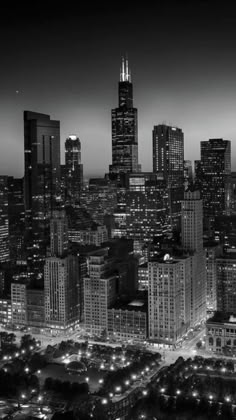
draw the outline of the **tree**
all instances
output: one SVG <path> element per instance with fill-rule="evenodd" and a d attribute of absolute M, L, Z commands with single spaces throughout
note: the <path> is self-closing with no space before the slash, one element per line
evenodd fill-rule
<path fill-rule="evenodd" d="M 202 342 L 200 341 L 199 340 L 196 344 L 197 349 L 200 349 L 202 346 Z"/>

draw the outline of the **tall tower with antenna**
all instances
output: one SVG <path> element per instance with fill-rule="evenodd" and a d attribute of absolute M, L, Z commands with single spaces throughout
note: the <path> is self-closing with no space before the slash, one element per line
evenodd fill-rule
<path fill-rule="evenodd" d="M 118 108 L 112 109 L 112 165 L 110 165 L 109 170 L 110 174 L 131 173 L 140 172 L 141 169 L 138 163 L 138 137 L 137 114 L 137 109 L 133 107 L 133 86 L 131 82 L 131 72 L 129 68 L 128 58 L 122 57 L 120 72 L 120 79 L 118 87 Z"/>

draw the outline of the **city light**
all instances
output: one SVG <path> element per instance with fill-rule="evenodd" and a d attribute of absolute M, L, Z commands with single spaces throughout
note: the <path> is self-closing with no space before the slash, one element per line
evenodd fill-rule
<path fill-rule="evenodd" d="M 102 404 L 107 404 L 108 402 L 109 401 L 105 398 L 102 399 Z"/>

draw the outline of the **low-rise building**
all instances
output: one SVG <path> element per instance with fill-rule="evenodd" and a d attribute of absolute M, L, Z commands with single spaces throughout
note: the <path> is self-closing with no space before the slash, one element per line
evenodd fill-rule
<path fill-rule="evenodd" d="M 117 301 L 112 307 L 108 309 L 108 337 L 118 340 L 124 340 L 141 341 L 146 340 L 147 336 L 147 332 L 148 326 L 147 320 L 148 312 L 147 301 L 136 299 L 131 301 L 126 302 L 122 301 Z"/>
<path fill-rule="evenodd" d="M 236 354 L 236 316 L 227 314 L 220 312 L 216 312 L 213 317 L 208 319 L 206 323 L 206 350 L 218 353 Z"/>

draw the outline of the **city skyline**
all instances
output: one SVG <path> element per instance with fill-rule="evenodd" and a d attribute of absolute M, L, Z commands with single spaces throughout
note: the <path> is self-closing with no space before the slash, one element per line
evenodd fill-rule
<path fill-rule="evenodd" d="M 182 129 L 185 136 L 185 159 L 198 159 L 200 154 L 200 142 L 213 138 L 229 139 L 232 143 L 232 169 L 236 169 L 235 146 L 236 132 L 234 125 L 236 80 L 234 76 L 236 68 L 235 47 L 235 15 L 218 4 L 208 1 L 193 5 L 183 2 L 169 9 L 163 5 L 157 10 L 137 7 L 134 11 L 130 5 L 123 16 L 119 8 L 91 8 L 84 6 L 78 15 L 73 9 L 64 11 L 50 7 L 45 10 L 28 11 L 24 14 L 26 8 L 17 8 L 12 15 L 6 8 L 5 21 L 1 20 L 1 32 L 4 36 L 3 51 L 5 55 L 5 64 L 1 69 L 0 87 L 1 97 L 0 164 L 4 175 L 23 176 L 23 110 L 29 110 L 47 114 L 61 122 L 61 156 L 64 157 L 64 142 L 71 133 L 80 137 L 85 176 L 102 175 L 107 172 L 111 161 L 111 109 L 117 106 L 117 90 L 121 56 L 128 54 L 134 88 L 134 106 L 139 109 L 138 127 L 139 159 L 144 171 L 151 171 L 152 141 L 152 130 L 154 125 L 165 123 Z M 165 24 L 168 11 L 168 30 Z"/>

